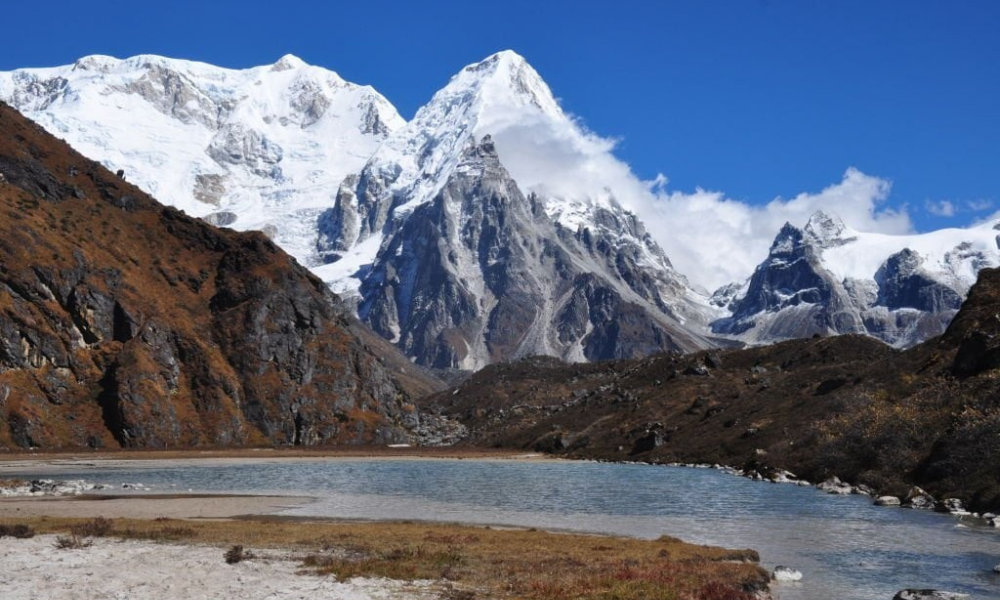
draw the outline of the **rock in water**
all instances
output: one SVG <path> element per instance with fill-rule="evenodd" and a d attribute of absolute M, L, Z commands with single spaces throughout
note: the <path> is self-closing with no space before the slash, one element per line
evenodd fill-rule
<path fill-rule="evenodd" d="M 948 498 L 943 500 L 935 505 L 935 511 L 940 512 L 949 513 L 955 515 L 964 515 L 971 514 L 965 509 L 961 500 L 957 498 Z"/>
<path fill-rule="evenodd" d="M 879 496 L 873 503 L 878 506 L 895 507 L 901 506 L 901 502 L 899 498 L 894 496 Z"/>
<path fill-rule="evenodd" d="M 920 487 L 914 486 L 909 491 L 904 501 L 903 505 L 910 508 L 925 510 L 931 510 L 935 508 L 936 503 L 933 497 Z"/>
<path fill-rule="evenodd" d="M 843 482 L 837 476 L 833 476 L 816 486 L 817 488 L 830 494 L 843 495 L 849 495 L 853 493 L 853 490 L 852 486 Z"/>
<path fill-rule="evenodd" d="M 937 590 L 923 589 L 905 589 L 897 593 L 892 600 L 959 600 L 969 598 L 968 594 Z"/>
<path fill-rule="evenodd" d="M 803 576 L 801 572 L 793 568 L 785 566 L 776 566 L 772 575 L 772 580 L 779 582 L 796 582 L 801 580 Z"/>

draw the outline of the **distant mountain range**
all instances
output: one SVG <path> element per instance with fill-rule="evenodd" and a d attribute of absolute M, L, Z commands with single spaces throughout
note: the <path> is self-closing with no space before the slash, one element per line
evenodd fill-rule
<path fill-rule="evenodd" d="M 573 361 L 639 357 L 666 350 L 688 351 L 742 343 L 759 344 L 816 334 L 865 333 L 897 346 L 908 346 L 943 332 L 981 268 L 1000 265 L 995 223 L 912 236 L 888 236 L 852 231 L 829 212 L 816 214 L 801 228 L 789 224 L 778 233 L 769 255 L 748 278 L 706 295 L 679 273 L 610 180 L 588 169 L 589 136 L 561 109 L 539 74 L 518 54 L 506 50 L 462 69 L 407 123 L 381 94 L 288 55 L 273 64 L 240 71 L 153 56 L 117 59 L 92 55 L 67 66 L 0 73 L 0 97 L 53 133 L 167 203 L 217 225 L 264 232 L 349 301 L 361 319 L 419 365 L 470 370 L 539 353 Z M 565 172 L 540 172 L 541 157 L 559 156 Z"/>

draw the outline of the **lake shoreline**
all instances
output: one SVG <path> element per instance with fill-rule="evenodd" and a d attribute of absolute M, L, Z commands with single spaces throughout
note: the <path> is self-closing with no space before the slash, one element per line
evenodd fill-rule
<path fill-rule="evenodd" d="M 655 540 L 551 532 L 531 529 L 416 522 L 354 522 L 270 519 L 260 516 L 243 519 L 83 519 L 36 517 L 2 520 L 10 537 L 0 544 L 0 561 L 15 568 L 0 576 L 0 598 L 23 600 L 68 600 L 78 597 L 127 597 L 142 600 L 167 597 L 213 598 L 230 597 L 290 600 L 305 597 L 327 597 L 342 600 L 446 600 L 514 596 L 532 600 L 553 600 L 569 597 L 612 597 L 634 600 L 672 589 L 683 597 L 769 600 L 769 574 L 760 567 L 756 552 L 695 545 L 665 536 Z M 24 535 L 9 534 L 17 526 Z"/>

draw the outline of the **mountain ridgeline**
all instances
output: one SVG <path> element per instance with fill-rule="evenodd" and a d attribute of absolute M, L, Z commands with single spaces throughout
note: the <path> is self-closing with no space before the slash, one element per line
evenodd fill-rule
<path fill-rule="evenodd" d="M 725 302 L 733 314 L 711 324 L 716 333 L 729 334 L 749 342 L 762 343 L 820 335 L 856 333 L 869 335 L 897 347 L 909 347 L 944 332 L 981 269 L 1000 265 L 1000 224 L 989 223 L 964 230 L 944 230 L 916 236 L 884 236 L 851 231 L 836 217 L 818 211 L 802 229 L 786 224 L 777 236 L 765 261 L 757 268 L 741 292 Z"/>
<path fill-rule="evenodd" d="M 158 202 L 95 162 L 80 155 L 5 104 L 0 106 L 0 350 L 0 447 L 171 447 L 384 442 L 409 441 L 421 418 L 410 401 L 439 387 L 438 383 L 356 322 L 323 284 L 262 234 L 221 230 Z"/>
<path fill-rule="evenodd" d="M 861 333 L 903 349 L 942 333 L 982 268 L 1000 266 L 997 222 L 906 237 L 854 231 L 832 214 L 817 212 L 805 225 L 786 224 L 755 271 L 709 295 L 676 270 L 659 244 L 671 231 L 648 232 L 628 200 L 641 183 L 559 105 L 546 83 L 521 55 L 505 50 L 463 68 L 406 122 L 380 93 L 288 55 L 273 64 L 241 70 L 147 55 L 123 59 L 92 55 L 67 66 L 0 73 L 0 98 L 113 171 L 123 169 L 134 183 L 165 202 L 214 225 L 261 231 L 330 286 L 357 316 L 419 366 L 474 371 L 488 365 L 540 354 L 574 362 L 641 357 L 664 351 L 691 351 L 825 335 Z"/>

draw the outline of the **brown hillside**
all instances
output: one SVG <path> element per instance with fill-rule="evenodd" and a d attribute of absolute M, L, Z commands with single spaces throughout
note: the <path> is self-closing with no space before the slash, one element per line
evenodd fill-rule
<path fill-rule="evenodd" d="M 686 356 L 660 355 L 642 360 L 570 365 L 544 358 L 486 368 L 455 389 L 426 398 L 423 403 L 460 419 L 471 429 L 469 443 L 501 447 L 532 448 L 578 457 L 661 462 L 720 463 L 763 470 L 782 468 L 817 482 L 832 475 L 888 493 L 903 494 L 911 484 L 921 485 L 939 497 L 958 496 L 978 507 L 1000 508 L 1000 296 L 1000 270 L 986 269 L 945 336 L 902 353 L 867 337 L 848 336 L 790 341 L 766 347 L 701 353 Z"/>
<path fill-rule="evenodd" d="M 417 418 L 408 401 L 440 386 L 344 314 L 323 284 L 261 234 L 220 230 L 159 204 L 140 190 L 76 152 L 6 105 L 0 105 L 0 424 L 0 447 L 142 446 L 147 447 L 264 444 L 373 443 L 405 438 L 403 424 Z"/>

